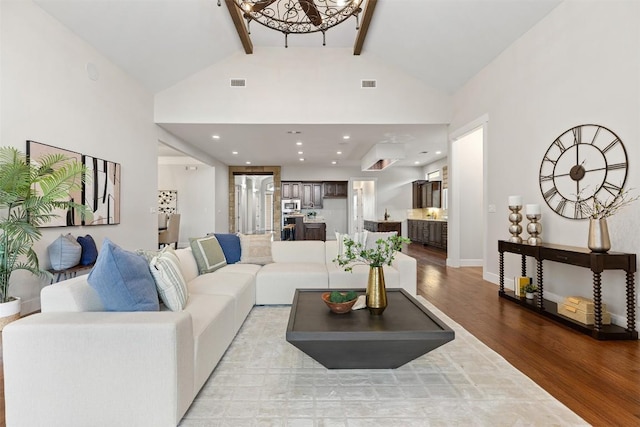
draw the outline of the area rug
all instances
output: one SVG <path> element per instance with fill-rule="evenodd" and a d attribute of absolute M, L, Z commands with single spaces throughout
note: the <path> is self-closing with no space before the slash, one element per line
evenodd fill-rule
<path fill-rule="evenodd" d="M 397 369 L 381 370 L 329 370 L 287 342 L 285 336 L 290 307 L 254 307 L 234 341 L 180 423 L 184 427 L 241 426 L 368 427 L 452 426 L 580 426 L 588 424 L 489 348 L 423 298 L 417 297 L 427 308 L 455 331 L 455 340 Z"/>

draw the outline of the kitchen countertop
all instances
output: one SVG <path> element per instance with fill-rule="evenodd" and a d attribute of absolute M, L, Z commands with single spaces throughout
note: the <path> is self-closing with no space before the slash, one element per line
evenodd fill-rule
<path fill-rule="evenodd" d="M 408 218 L 408 220 L 427 221 L 446 222 L 448 222 L 448 219 L 443 219 L 437 218 L 439 219 L 429 218 Z"/>

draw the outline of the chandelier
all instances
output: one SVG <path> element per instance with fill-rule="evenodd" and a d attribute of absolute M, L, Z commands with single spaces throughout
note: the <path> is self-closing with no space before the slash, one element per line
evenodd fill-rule
<path fill-rule="evenodd" d="M 323 46 L 326 45 L 325 34 L 326 30 L 343 22 L 352 16 L 356 17 L 356 29 L 359 29 L 358 15 L 362 10 L 360 6 L 364 0 L 232 0 L 233 4 L 240 10 L 247 23 L 247 29 L 250 34 L 250 23 L 254 21 L 268 28 L 282 32 L 285 36 L 285 47 L 287 47 L 287 39 L 289 34 L 302 34 L 318 32 L 323 32 Z"/>

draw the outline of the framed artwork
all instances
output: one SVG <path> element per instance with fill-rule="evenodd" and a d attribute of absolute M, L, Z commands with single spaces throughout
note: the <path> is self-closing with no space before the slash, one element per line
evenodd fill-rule
<path fill-rule="evenodd" d="M 158 197 L 158 212 L 161 213 L 172 214 L 177 213 L 177 190 L 159 190 Z"/>
<path fill-rule="evenodd" d="M 83 161 L 86 168 L 88 177 L 87 182 L 84 186 L 83 197 L 83 203 L 89 207 L 93 217 L 84 221 L 82 225 L 96 225 L 119 224 L 120 220 L 121 167 L 119 163 L 109 161 L 86 155 L 83 155 Z"/>
<path fill-rule="evenodd" d="M 34 160 L 36 161 L 44 155 L 61 154 L 68 158 L 75 160 L 79 163 L 82 163 L 82 155 L 79 153 L 30 140 L 26 141 L 26 154 L 29 161 Z M 58 209 L 53 211 L 56 217 L 41 227 L 48 227 L 79 226 L 82 220 L 79 214 L 73 209 L 66 210 L 62 209 Z M 80 203 L 82 202 L 82 190 L 78 190 L 70 193 L 69 201 Z"/>

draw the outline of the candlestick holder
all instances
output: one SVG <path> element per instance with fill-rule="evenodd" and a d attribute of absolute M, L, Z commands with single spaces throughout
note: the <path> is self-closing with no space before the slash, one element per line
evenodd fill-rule
<path fill-rule="evenodd" d="M 511 224 L 509 227 L 509 231 L 512 236 L 509 238 L 509 242 L 518 243 L 522 243 L 523 239 L 519 236 L 522 232 L 522 227 L 520 223 L 522 219 L 522 214 L 520 214 L 520 210 L 522 209 L 522 205 L 510 205 L 509 208 L 511 212 L 508 217 Z"/>
<path fill-rule="evenodd" d="M 527 226 L 527 231 L 530 236 L 527 240 L 527 244 L 534 246 L 540 245 L 542 243 L 542 239 L 538 236 L 542 233 L 542 225 L 538 222 L 541 218 L 541 214 L 527 214 L 526 217 L 530 221 Z"/>

